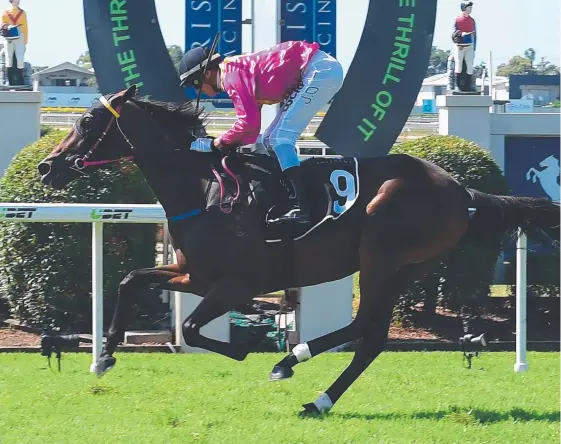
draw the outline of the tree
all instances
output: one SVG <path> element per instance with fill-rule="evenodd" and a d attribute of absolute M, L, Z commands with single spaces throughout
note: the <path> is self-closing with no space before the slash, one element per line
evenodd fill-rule
<path fill-rule="evenodd" d="M 89 51 L 87 51 L 82 54 L 79 57 L 76 62 L 77 65 L 86 69 L 92 69 L 91 57 L 90 56 Z"/>
<path fill-rule="evenodd" d="M 487 67 L 485 62 L 480 62 L 478 65 L 474 66 L 473 75 L 474 78 L 481 78 L 482 76 L 482 74 L 487 72 Z"/>
<path fill-rule="evenodd" d="M 520 56 L 515 56 L 510 59 L 508 63 L 499 65 L 497 69 L 497 75 L 502 76 L 507 76 L 515 74 L 521 75 L 528 74 L 555 75 L 560 73 L 560 68 L 548 61 L 543 57 L 541 58 L 541 62 L 535 65 L 536 55 L 536 50 L 529 48 L 524 53 L 524 57 Z"/>
<path fill-rule="evenodd" d="M 541 62 L 536 65 L 536 69 L 538 74 L 545 75 L 559 75 L 560 73 L 560 67 L 556 65 L 553 64 L 544 57 L 542 57 Z"/>
<path fill-rule="evenodd" d="M 426 77 L 447 72 L 447 67 L 448 59 L 451 53 L 450 50 L 442 50 L 433 45 L 432 49 L 428 69 L 427 67 Z"/>
<path fill-rule="evenodd" d="M 529 48 L 524 52 L 524 56 L 530 61 L 530 72 L 533 73 L 534 68 L 534 64 L 536 56 L 536 52 L 533 48 Z"/>
<path fill-rule="evenodd" d="M 77 65 L 86 69 L 93 70 L 93 68 L 89 51 L 87 51 L 82 54 L 79 57 L 76 62 Z M 96 77 L 95 76 L 87 80 L 87 82 L 88 86 L 97 88 L 98 86 Z"/>
<path fill-rule="evenodd" d="M 508 63 L 499 65 L 497 68 L 497 76 L 508 76 L 516 74 L 529 74 L 531 71 L 531 63 L 529 59 L 525 57 L 519 56 L 513 56 Z"/>

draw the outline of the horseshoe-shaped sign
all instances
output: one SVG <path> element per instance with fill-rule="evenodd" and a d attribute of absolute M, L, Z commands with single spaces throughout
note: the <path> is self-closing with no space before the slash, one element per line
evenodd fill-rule
<path fill-rule="evenodd" d="M 339 154 L 347 156 L 371 157 L 387 154 L 400 133 L 410 114 L 424 78 L 429 61 L 433 38 L 437 0 L 370 0 L 363 33 L 342 88 L 334 99 L 316 134 L 318 138 Z M 159 100 L 183 102 L 186 96 L 169 55 L 159 25 L 154 0 L 83 0 L 83 7 L 87 39 L 91 58 L 101 92 L 105 94 L 117 91 L 136 83 L 143 95 Z"/>
<path fill-rule="evenodd" d="M 160 28 L 154 0 L 83 0 L 83 6 L 86 35 L 91 59 L 101 94 L 115 93 L 136 83 L 141 94 L 157 100 L 182 102 L 186 100 L 184 91 L 180 84 L 179 77 L 169 56 Z"/>
<path fill-rule="evenodd" d="M 341 155 L 363 157 L 381 156 L 387 154 L 399 135 L 411 112 L 425 76 L 429 62 L 434 30 L 437 0 L 370 0 L 369 9 L 361 39 L 341 89 L 336 96 L 316 133 L 316 137 Z"/>

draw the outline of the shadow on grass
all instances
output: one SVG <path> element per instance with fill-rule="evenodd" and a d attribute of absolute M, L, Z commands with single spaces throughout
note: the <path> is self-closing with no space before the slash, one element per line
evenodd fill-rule
<path fill-rule="evenodd" d="M 448 410 L 430 411 L 424 411 L 409 413 L 390 412 L 386 413 L 373 413 L 369 414 L 359 413 L 342 413 L 332 412 L 320 415 L 316 414 L 307 414 L 299 413 L 300 417 L 310 418 L 322 420 L 329 418 L 348 420 L 354 419 L 369 420 L 423 419 L 440 420 L 449 420 L 453 422 L 464 424 L 476 423 L 483 424 L 511 421 L 522 422 L 538 421 L 543 422 L 560 423 L 560 411 L 539 412 L 515 408 L 508 411 L 500 411 L 481 409 L 476 408 L 472 409 L 461 407 L 452 407 Z"/>

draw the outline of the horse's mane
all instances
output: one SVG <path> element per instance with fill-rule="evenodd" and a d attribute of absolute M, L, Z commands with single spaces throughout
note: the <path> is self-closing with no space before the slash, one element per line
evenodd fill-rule
<path fill-rule="evenodd" d="M 202 109 L 197 110 L 191 101 L 179 102 L 170 102 L 151 100 L 138 96 L 128 99 L 151 115 L 157 120 L 166 122 L 170 124 L 175 124 L 194 129 L 204 127 L 204 122 L 205 116 Z"/>

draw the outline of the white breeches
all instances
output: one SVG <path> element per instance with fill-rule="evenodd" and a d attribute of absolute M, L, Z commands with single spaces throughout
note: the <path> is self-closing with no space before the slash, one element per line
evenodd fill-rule
<path fill-rule="evenodd" d="M 319 49 L 312 57 L 303 72 L 300 84 L 282 104 L 276 117 L 264 133 L 263 142 L 268 151 L 273 150 L 277 157 L 282 171 L 300 164 L 295 145 L 299 137 L 309 123 L 319 110 L 329 102 L 342 86 L 344 77 L 342 65 L 334 58 Z"/>
<path fill-rule="evenodd" d="M 17 60 L 17 69 L 24 69 L 24 61 L 25 45 L 23 37 L 20 37 L 16 39 L 5 39 L 5 47 L 4 51 L 5 55 L 5 64 L 6 68 L 11 68 L 13 65 L 13 57 L 15 53 Z"/>
<path fill-rule="evenodd" d="M 474 62 L 474 50 L 473 45 L 465 46 L 456 45 L 455 54 L 455 72 L 458 74 L 462 72 L 463 62 L 465 59 L 466 67 L 466 72 L 469 76 L 473 74 Z"/>

